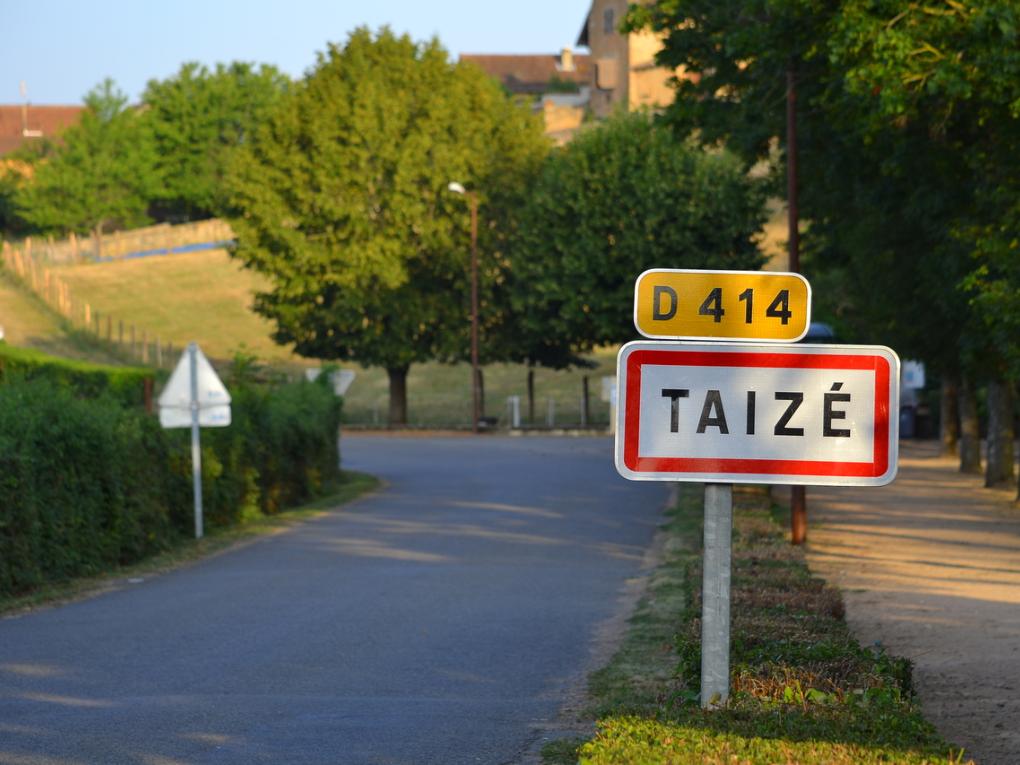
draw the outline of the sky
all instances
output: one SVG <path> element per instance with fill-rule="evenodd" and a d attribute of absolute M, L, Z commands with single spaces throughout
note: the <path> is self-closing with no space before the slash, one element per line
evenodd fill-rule
<path fill-rule="evenodd" d="M 36 104 L 74 104 L 107 76 L 135 102 L 149 80 L 170 77 L 188 60 L 208 65 L 236 60 L 273 64 L 297 78 L 315 63 L 316 52 L 324 50 L 328 42 L 342 43 L 352 29 L 364 25 L 375 29 L 385 24 L 420 41 L 436 35 L 453 57 L 460 53 L 553 53 L 575 44 L 591 0 L 305 0 L 176 0 L 169 2 L 145 0 L 0 0 L 0 26 L 4 31 L 0 54 L 0 104 L 21 103 L 20 82 L 25 82 L 29 102 Z"/>

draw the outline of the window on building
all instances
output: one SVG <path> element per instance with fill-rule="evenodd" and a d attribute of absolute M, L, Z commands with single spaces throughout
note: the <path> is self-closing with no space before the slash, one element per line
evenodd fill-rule
<path fill-rule="evenodd" d="M 615 33 L 615 10 L 611 8 L 605 10 L 603 14 L 604 24 L 604 34 L 609 35 Z"/>

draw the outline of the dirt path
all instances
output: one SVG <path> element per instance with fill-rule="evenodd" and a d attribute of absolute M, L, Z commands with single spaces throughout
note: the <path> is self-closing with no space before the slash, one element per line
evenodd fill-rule
<path fill-rule="evenodd" d="M 1017 765 L 1020 761 L 1020 511 L 1012 506 L 1013 492 L 984 490 L 981 477 L 959 475 L 954 460 L 938 457 L 936 443 L 907 443 L 901 452 L 899 477 L 892 485 L 876 489 L 812 488 L 808 490 L 810 519 L 808 557 L 813 570 L 844 590 L 849 622 L 864 646 L 880 641 L 891 653 L 908 657 L 916 663 L 915 679 L 925 714 L 949 740 L 960 746 L 981 765 Z"/>

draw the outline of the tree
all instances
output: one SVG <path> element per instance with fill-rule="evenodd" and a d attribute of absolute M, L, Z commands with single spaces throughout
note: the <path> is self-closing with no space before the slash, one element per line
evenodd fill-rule
<path fill-rule="evenodd" d="M 636 276 L 651 267 L 756 269 L 765 261 L 754 239 L 765 220 L 765 188 L 749 176 L 737 157 L 724 151 L 704 151 L 692 141 L 677 139 L 669 129 L 656 125 L 648 113 L 619 114 L 599 126 L 588 129 L 550 157 L 533 187 L 522 214 L 510 271 L 516 330 L 533 346 L 542 338 L 552 347 L 565 346 L 579 352 L 633 338 L 633 292 Z"/>
<path fill-rule="evenodd" d="M 297 353 L 313 358 L 347 360 L 386 367 L 390 378 L 390 421 L 406 422 L 406 376 L 411 364 L 433 359 L 454 360 L 467 356 L 469 223 L 462 198 L 446 190 L 454 179 L 479 192 L 485 243 L 500 240 L 490 229 L 504 218 L 498 207 L 544 157 L 548 146 L 536 117 L 510 102 L 496 83 L 474 66 L 451 63 L 437 40 L 419 45 L 384 28 L 376 36 L 363 27 L 353 32 L 344 46 L 330 45 L 304 80 L 297 84 L 236 154 L 229 177 L 232 211 L 230 219 L 238 238 L 235 256 L 270 279 L 271 288 L 256 296 L 255 310 L 275 322 L 277 342 L 293 343 Z"/>
<path fill-rule="evenodd" d="M 148 222 L 147 208 L 159 185 L 151 135 L 137 112 L 127 107 L 127 98 L 107 79 L 85 96 L 86 109 L 77 123 L 65 130 L 51 156 L 37 163 L 31 181 L 20 188 L 15 198 L 20 217 L 41 231 L 62 233 L 72 232 L 101 234 L 104 230 L 142 225 Z"/>
<path fill-rule="evenodd" d="M 945 184 L 964 190 L 955 196 L 960 202 L 943 220 L 961 256 L 954 285 L 967 296 L 973 328 L 963 349 L 970 370 L 988 380 L 989 435 L 986 481 L 990 486 L 1013 477 L 1014 386 L 1020 374 L 1020 343 L 1015 310 L 1020 302 L 1020 268 L 1016 267 L 1020 236 L 1020 57 L 1020 8 L 1011 0 L 946 1 L 929 7 L 885 4 L 851 0 L 833 31 L 832 56 L 845 68 L 847 88 L 852 93 L 873 95 L 876 129 L 921 127 L 931 146 L 947 148 L 958 159 L 952 175 L 942 177 Z"/>
<path fill-rule="evenodd" d="M 156 218 L 174 221 L 198 220 L 221 215 L 227 203 L 224 182 L 230 150 L 249 139 L 289 87 L 290 80 L 273 66 L 235 62 L 228 65 L 218 64 L 212 72 L 194 61 L 183 65 L 176 75 L 162 81 L 150 80 L 142 99 L 147 109 L 146 118 L 151 127 L 158 159 L 157 164 L 163 183 L 155 208 Z"/>
<path fill-rule="evenodd" d="M 1009 294 L 1002 281 L 1008 271 L 991 253 L 1004 251 L 1014 238 L 1006 212 L 1016 199 L 1018 99 L 1017 10 L 1012 0 L 947 0 L 926 5 L 855 0 L 834 4 L 811 0 L 664 0 L 632 13 L 631 23 L 649 26 L 667 35 L 660 63 L 688 68 L 669 116 L 680 131 L 697 130 L 704 141 L 724 140 L 749 159 L 763 157 L 776 136 L 785 147 L 785 121 L 781 112 L 786 78 L 792 73 L 798 88 L 802 209 L 810 221 L 805 244 L 810 254 L 805 269 L 813 280 L 833 289 L 814 291 L 820 304 L 838 288 L 842 319 L 856 339 L 892 343 L 902 354 L 922 358 L 949 379 L 959 376 L 1000 378 L 1015 338 L 1001 323 L 998 342 L 987 322 L 1008 315 L 1008 298 L 998 312 L 980 302 Z M 979 231 L 994 233 L 983 246 Z M 968 400 L 960 411 L 974 411 Z M 966 379 L 960 390 L 973 390 Z"/>

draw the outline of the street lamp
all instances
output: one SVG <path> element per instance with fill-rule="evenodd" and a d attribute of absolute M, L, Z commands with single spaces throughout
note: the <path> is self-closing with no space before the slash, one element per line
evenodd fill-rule
<path fill-rule="evenodd" d="M 477 220 L 478 205 L 476 192 L 466 190 L 462 184 L 457 182 L 449 182 L 448 191 L 466 196 L 469 205 L 471 225 L 471 353 L 473 408 L 472 429 L 474 433 L 478 433 L 481 415 L 480 408 L 478 318 L 478 269 L 477 246 Z"/>

